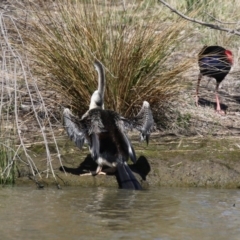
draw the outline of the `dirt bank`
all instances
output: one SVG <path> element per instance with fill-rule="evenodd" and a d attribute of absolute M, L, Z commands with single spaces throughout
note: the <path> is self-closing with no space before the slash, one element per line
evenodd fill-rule
<path fill-rule="evenodd" d="M 132 136 L 137 156 L 145 156 L 147 160 L 138 168 L 143 172 L 142 176 L 147 175 L 145 182 L 133 167 L 134 172 L 145 188 L 161 186 L 200 187 L 240 188 L 240 163 L 239 159 L 240 153 L 240 139 L 233 137 L 207 137 L 203 138 L 197 137 L 174 137 L 159 135 L 153 136 L 149 146 L 135 141 L 136 136 Z M 63 164 L 66 168 L 66 173 L 63 172 L 59 162 L 56 158 L 53 162 L 53 166 L 57 181 L 62 186 L 66 185 L 73 186 L 94 186 L 117 187 L 118 185 L 115 176 L 79 176 L 79 173 L 82 173 L 89 168 L 89 162 L 85 163 L 85 167 L 79 168 L 79 166 L 85 159 L 88 153 L 87 149 L 81 152 L 67 140 L 61 148 Z M 38 166 L 38 169 L 46 169 L 46 162 L 40 160 L 44 154 L 42 146 L 36 146 L 31 149 L 35 162 Z M 17 167 L 20 175 L 16 182 L 17 185 L 25 183 L 32 184 L 36 184 L 28 179 L 28 170 L 22 165 Z M 44 186 L 56 184 L 55 180 L 51 174 L 47 177 L 46 172 L 42 172 L 42 178 L 36 177 L 37 180 Z M 148 168 L 150 164 L 151 171 L 148 174 Z M 90 166 L 94 169 L 94 165 Z"/>

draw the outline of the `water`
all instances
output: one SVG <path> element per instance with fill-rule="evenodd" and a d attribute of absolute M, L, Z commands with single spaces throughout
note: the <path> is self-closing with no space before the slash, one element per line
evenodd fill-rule
<path fill-rule="evenodd" d="M 51 188 L 40 190 L 30 187 L 0 188 L 0 233 L 1 239 L 42 239 L 60 240 L 73 239 L 151 239 L 167 240 L 174 239 L 178 240 L 199 239 L 225 239 L 240 239 L 240 190 L 206 189 L 196 188 L 192 189 L 170 188 L 161 188 L 142 191 L 133 191 L 121 190 L 113 188 L 97 188 L 65 187 L 61 190 Z"/>

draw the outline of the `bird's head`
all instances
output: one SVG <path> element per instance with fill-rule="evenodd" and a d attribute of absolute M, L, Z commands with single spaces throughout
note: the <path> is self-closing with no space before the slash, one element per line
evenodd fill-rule
<path fill-rule="evenodd" d="M 233 55 L 231 51 L 229 50 L 225 50 L 225 53 L 228 60 L 231 65 L 233 65 Z"/>

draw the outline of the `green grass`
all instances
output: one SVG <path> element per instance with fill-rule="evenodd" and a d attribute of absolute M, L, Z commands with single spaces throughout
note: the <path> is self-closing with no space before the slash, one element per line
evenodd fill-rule
<path fill-rule="evenodd" d="M 16 170 L 16 165 L 14 159 L 13 161 L 14 156 L 14 152 L 12 148 L 8 145 L 6 145 L 1 142 L 0 143 L 0 183 L 1 185 L 8 184 L 14 184 L 15 180 Z M 10 145 L 12 145 L 11 143 Z"/>

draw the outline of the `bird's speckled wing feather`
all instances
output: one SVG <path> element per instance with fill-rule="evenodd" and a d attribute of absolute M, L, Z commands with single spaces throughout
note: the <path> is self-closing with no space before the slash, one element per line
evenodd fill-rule
<path fill-rule="evenodd" d="M 76 117 L 72 115 L 71 111 L 67 108 L 65 108 L 63 112 L 63 116 L 64 124 L 66 131 L 70 139 L 75 143 L 77 147 L 81 149 L 84 143 L 85 139 L 86 130 L 83 124 Z"/>
<path fill-rule="evenodd" d="M 141 140 L 146 140 L 147 144 L 148 143 L 151 132 L 153 128 L 154 122 L 152 112 L 150 106 L 150 104 L 146 101 L 144 101 L 141 109 L 137 115 L 125 121 L 125 124 L 126 128 L 134 129 L 133 128 L 139 131 L 140 133 Z"/>

